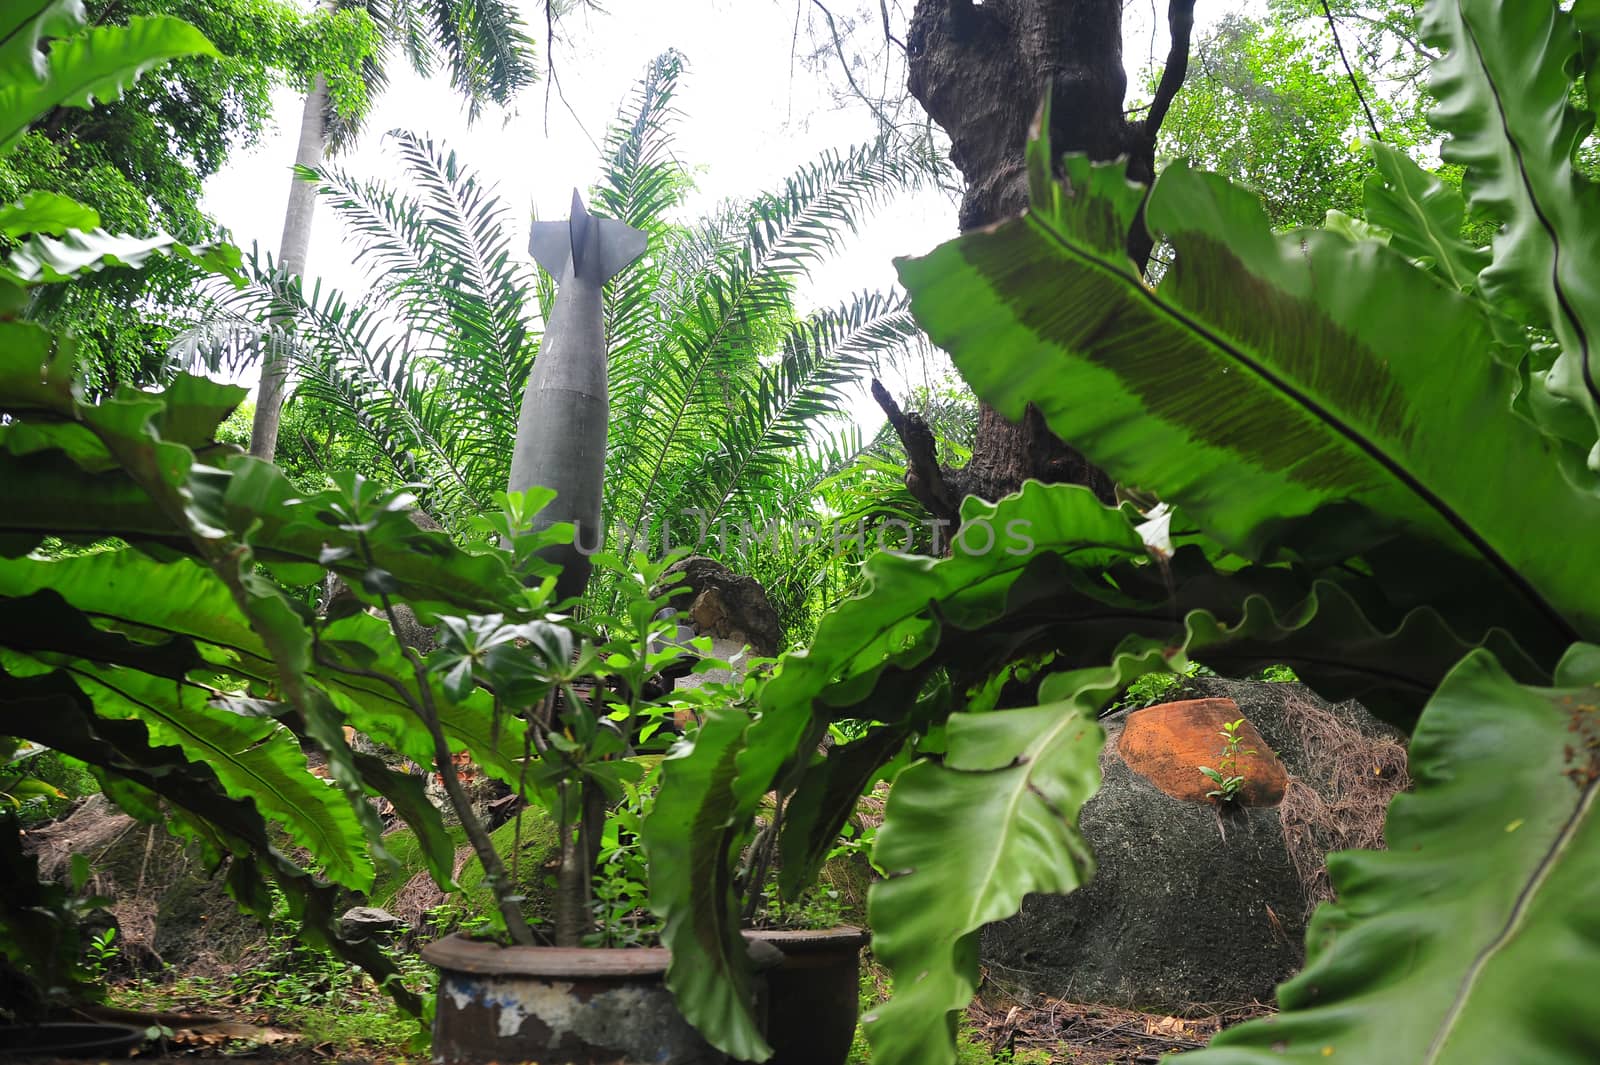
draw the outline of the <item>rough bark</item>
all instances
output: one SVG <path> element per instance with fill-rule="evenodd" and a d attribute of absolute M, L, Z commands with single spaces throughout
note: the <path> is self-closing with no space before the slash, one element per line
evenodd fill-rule
<path fill-rule="evenodd" d="M 1046 90 L 1053 96 L 1049 136 L 1057 153 L 1082 152 L 1100 162 L 1126 157 L 1131 179 L 1147 183 L 1153 179 L 1155 138 L 1167 108 L 1185 73 L 1194 0 L 1170 0 L 1168 15 L 1174 43 L 1156 103 L 1143 121 L 1130 121 L 1123 108 L 1126 80 L 1122 59 L 1121 0 L 917 0 L 908 38 L 909 90 L 951 138 L 951 159 L 964 175 L 966 191 L 958 219 L 963 232 L 1020 214 L 1027 206 L 1025 150 L 1029 132 Z M 1032 407 L 1020 424 L 1009 422 L 986 404 L 981 406 L 973 456 L 965 468 L 928 471 L 932 456 L 919 453 L 914 433 L 900 432 L 913 461 L 907 484 L 932 513 L 943 517 L 948 498 L 974 494 L 992 500 L 1018 489 L 1026 479 L 1086 484 L 1108 503 L 1115 499 L 1113 481 L 1051 432 Z M 1152 244 L 1141 223 L 1128 238 L 1129 255 L 1143 266 Z"/>
<path fill-rule="evenodd" d="M 288 351 L 269 344 L 264 355 L 252 431 L 250 451 L 253 456 L 271 461 L 274 457 L 288 381 Z M 306 266 L 311 235 L 316 193 L 313 184 L 292 176 L 277 267 L 285 276 L 302 276 Z M 328 85 L 319 74 L 305 101 L 295 162 L 297 166 L 317 168 L 322 165 L 326 141 L 326 111 L 328 104 Z M 282 327 L 285 323 L 274 321 L 274 328 Z"/>

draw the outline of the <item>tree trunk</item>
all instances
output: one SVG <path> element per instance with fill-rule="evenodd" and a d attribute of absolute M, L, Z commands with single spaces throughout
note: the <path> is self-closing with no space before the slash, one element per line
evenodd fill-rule
<path fill-rule="evenodd" d="M 1128 121 L 1123 109 L 1126 80 L 1122 59 L 1121 0 L 917 0 L 908 38 L 909 90 L 952 139 L 951 158 L 965 178 L 966 192 L 958 218 L 963 232 L 1018 215 L 1027 207 L 1025 149 L 1029 132 L 1047 88 L 1052 94 L 1050 140 L 1056 153 L 1083 152 L 1098 162 L 1128 157 L 1130 178 L 1148 183 L 1153 178 L 1154 128 Z M 1113 481 L 1052 433 L 1032 407 L 1021 424 L 1011 423 L 983 404 L 971 461 L 962 469 L 945 471 L 946 496 L 974 494 L 991 501 L 1018 489 L 1025 479 L 1086 484 L 1108 503 L 1115 500 Z M 1129 237 L 1129 253 L 1142 266 L 1151 248 L 1143 227 Z M 1192 8 L 1192 0 L 1175 0 L 1174 9 Z M 1183 29 L 1183 56 L 1187 56 L 1187 29 Z"/>
<path fill-rule="evenodd" d="M 250 454 L 269 461 L 275 457 L 281 414 L 287 391 L 290 349 L 270 342 L 265 347 L 251 439 Z M 302 276 L 305 270 L 311 234 L 316 193 L 313 185 L 292 175 L 277 268 L 284 276 Z M 328 87 L 324 78 L 319 74 L 305 101 L 295 162 L 297 166 L 317 168 L 322 164 L 326 138 L 325 114 L 328 103 Z M 291 323 L 280 318 L 272 323 L 274 329 L 288 328 Z"/>

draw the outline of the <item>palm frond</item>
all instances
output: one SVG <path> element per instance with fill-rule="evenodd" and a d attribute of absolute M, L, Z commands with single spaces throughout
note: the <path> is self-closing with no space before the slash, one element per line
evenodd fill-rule
<path fill-rule="evenodd" d="M 354 262 L 362 267 L 368 279 L 391 297 L 416 278 L 437 273 L 436 256 L 421 203 L 413 196 L 406 195 L 379 181 L 361 181 L 338 166 L 326 165 L 319 168 L 296 167 L 297 175 L 316 184 L 318 195 L 328 202 L 356 240 Z"/>
<path fill-rule="evenodd" d="M 411 327 L 436 334 L 457 387 L 483 409 L 485 423 L 496 427 L 492 447 L 508 461 L 522 394 L 535 351 L 525 315 L 533 277 L 528 265 L 511 257 L 511 217 L 503 202 L 451 153 L 416 135 L 397 130 L 391 134 L 398 145 L 408 179 L 420 190 L 411 224 L 414 272 L 395 274 L 403 265 L 397 260 L 386 273 L 395 278 L 391 286 Z M 393 214 L 392 200 L 366 204 L 365 214 Z"/>
<path fill-rule="evenodd" d="M 426 0 L 418 6 L 430 27 L 433 44 L 450 76 L 451 86 L 468 101 L 469 121 L 476 121 L 487 102 L 506 106 L 520 90 L 537 81 L 538 71 L 533 59 L 534 43 L 515 8 L 502 0 Z"/>
<path fill-rule="evenodd" d="M 290 368 L 296 400 L 317 404 L 322 416 L 342 419 L 352 436 L 405 483 L 417 483 L 426 508 L 436 514 L 469 514 L 482 508 L 491 491 L 474 473 L 474 456 L 488 428 L 472 407 L 462 407 L 439 383 L 440 348 L 436 337 L 408 329 L 383 301 L 353 301 L 317 282 L 308 293 L 299 278 L 284 276 L 269 256 L 258 253 L 244 259 L 245 286 L 216 292 L 214 299 L 225 320 L 242 319 L 263 323 L 292 339 Z"/>

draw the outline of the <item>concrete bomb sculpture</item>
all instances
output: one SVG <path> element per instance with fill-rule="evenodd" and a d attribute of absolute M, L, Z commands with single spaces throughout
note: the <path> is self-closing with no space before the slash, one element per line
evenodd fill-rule
<path fill-rule="evenodd" d="M 590 216 L 575 189 L 570 219 L 564 222 L 535 222 L 529 248 L 537 263 L 558 280 L 557 296 L 522 400 L 508 487 L 516 493 L 539 485 L 556 491 L 556 499 L 537 516 L 535 530 L 560 522 L 572 522 L 576 530 L 574 543 L 547 548 L 541 556 L 564 567 L 557 584 L 558 601 L 583 593 L 591 568 L 588 555 L 604 545 L 601 518 L 609 411 L 606 344 L 602 297 L 604 283 L 645 252 L 647 235 L 616 220 Z"/>

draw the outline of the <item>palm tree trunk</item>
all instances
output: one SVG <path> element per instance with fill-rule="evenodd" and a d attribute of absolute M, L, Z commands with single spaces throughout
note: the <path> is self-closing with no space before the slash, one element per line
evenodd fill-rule
<path fill-rule="evenodd" d="M 271 461 L 275 455 L 282 409 L 287 388 L 289 351 L 284 345 L 268 344 L 263 358 L 260 385 L 252 430 L 250 454 Z M 278 271 L 287 276 L 299 276 L 304 273 L 311 234 L 316 192 L 312 184 L 292 175 L 278 262 Z M 326 138 L 325 115 L 328 99 L 328 85 L 319 74 L 305 100 L 295 163 L 299 166 L 316 168 L 322 165 Z M 288 328 L 291 323 L 279 318 L 272 323 L 274 330 Z"/>

